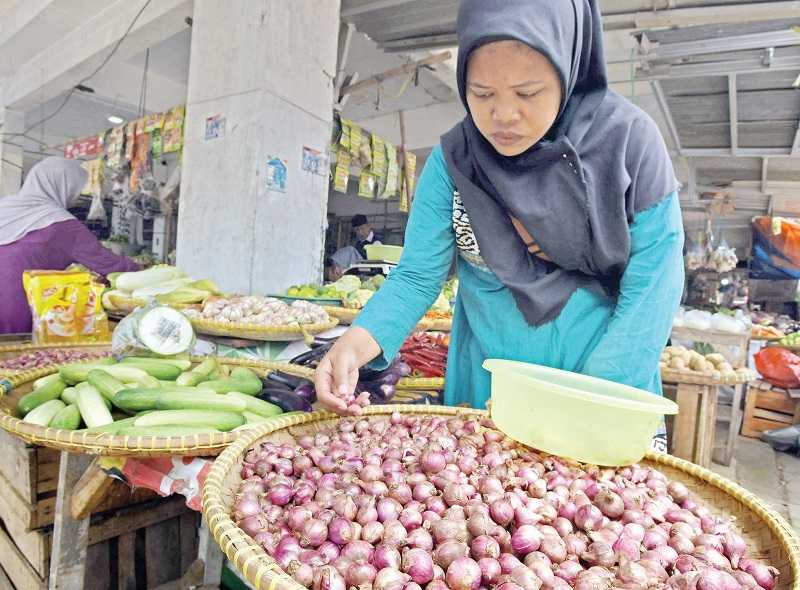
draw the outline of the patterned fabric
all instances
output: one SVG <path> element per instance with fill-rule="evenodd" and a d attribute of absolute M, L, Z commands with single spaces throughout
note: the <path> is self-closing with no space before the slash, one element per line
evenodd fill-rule
<path fill-rule="evenodd" d="M 480 248 L 472 228 L 468 214 L 459 195 L 458 191 L 453 191 L 453 200 L 452 224 L 455 235 L 455 240 L 460 256 L 472 265 L 484 270 L 489 270 L 480 254 Z"/>

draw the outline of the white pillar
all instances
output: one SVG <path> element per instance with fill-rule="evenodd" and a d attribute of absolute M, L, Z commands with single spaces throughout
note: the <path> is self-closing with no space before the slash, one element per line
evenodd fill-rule
<path fill-rule="evenodd" d="M 11 144 L 19 144 L 21 139 L 12 135 L 24 131 L 25 119 L 23 112 L 0 107 L 0 121 L 2 121 L 0 148 L 0 197 L 18 192 L 22 182 L 23 148 Z"/>
<path fill-rule="evenodd" d="M 194 276 L 213 278 L 224 290 L 260 294 L 279 291 L 292 284 L 321 280 L 328 188 L 327 166 L 318 175 L 302 170 L 303 146 L 327 153 L 330 140 L 340 12 L 340 0 L 263 0 L 232 3 L 225 0 L 205 0 L 194 4 L 194 13 L 177 243 L 177 265 Z M 268 187 L 268 162 L 273 158 L 284 159 L 288 165 L 285 193 Z M 225 119 L 223 137 L 205 139 L 206 120 L 214 115 Z"/>

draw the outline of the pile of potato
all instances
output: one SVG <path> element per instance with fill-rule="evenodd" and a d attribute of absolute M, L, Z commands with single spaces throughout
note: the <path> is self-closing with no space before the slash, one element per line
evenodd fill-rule
<path fill-rule="evenodd" d="M 669 346 L 661 353 L 660 368 L 675 371 L 704 376 L 719 382 L 737 382 L 751 380 L 754 376 L 752 370 L 745 368 L 734 369 L 721 354 L 715 353 L 703 355 L 693 350 L 689 350 L 681 346 Z"/>

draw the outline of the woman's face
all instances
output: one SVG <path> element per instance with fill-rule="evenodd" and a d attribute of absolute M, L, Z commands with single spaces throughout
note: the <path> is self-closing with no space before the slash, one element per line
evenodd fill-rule
<path fill-rule="evenodd" d="M 467 68 L 467 101 L 473 120 L 482 134 L 501 155 L 514 156 L 523 153 L 542 139 L 552 126 L 559 112 L 562 98 L 561 80 L 552 64 L 544 55 L 517 41 L 498 41 L 481 46 L 471 54 Z"/>

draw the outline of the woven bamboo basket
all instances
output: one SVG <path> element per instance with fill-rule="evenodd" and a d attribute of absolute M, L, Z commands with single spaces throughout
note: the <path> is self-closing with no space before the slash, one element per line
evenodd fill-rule
<path fill-rule="evenodd" d="M 396 385 L 396 389 L 400 391 L 405 390 L 414 390 L 418 391 L 422 390 L 427 391 L 440 391 L 444 390 L 445 382 L 444 378 L 421 378 L 407 377 L 400 380 Z"/>
<path fill-rule="evenodd" d="M 38 351 L 57 349 L 63 349 L 78 350 L 97 353 L 98 357 L 110 354 L 110 342 L 103 342 L 99 343 L 73 344 L 33 344 L 29 343 L 0 346 L 0 361 L 12 359 L 25 354 Z M 25 371 L 7 369 L 0 367 L 0 376 L 5 376 L 18 375 L 24 373 Z M 45 366 L 38 368 L 49 368 Z"/>
<path fill-rule="evenodd" d="M 237 527 L 230 517 L 232 502 L 241 480 L 239 467 L 244 453 L 256 442 L 265 439 L 292 442 L 297 435 L 316 431 L 335 423 L 338 417 L 325 411 L 274 419 L 244 433 L 218 457 L 206 479 L 203 491 L 203 512 L 214 537 L 231 562 L 257 590 L 303 590 L 254 540 Z M 747 542 L 750 556 L 765 560 L 782 571 L 775 590 L 800 590 L 800 541 L 787 522 L 753 494 L 724 478 L 694 464 L 665 454 L 649 453 L 643 463 L 659 469 L 670 479 L 683 482 L 719 516 L 736 518 L 738 528 Z M 374 406 L 365 409 L 365 416 L 383 415 L 396 411 L 405 413 L 477 416 L 486 414 L 477 410 L 431 406 Z"/>
<path fill-rule="evenodd" d="M 755 380 L 756 376 L 752 371 L 747 377 L 738 375 L 735 379 L 729 379 L 715 380 L 705 375 L 699 373 L 687 371 L 678 371 L 670 369 L 661 369 L 661 377 L 663 382 L 670 383 L 679 383 L 714 386 L 719 385 L 730 385 L 743 384 Z"/>
<path fill-rule="evenodd" d="M 167 437 L 163 436 L 141 436 L 137 437 L 97 434 L 44 427 L 23 422 L 13 414 L 17 402 L 21 396 L 30 391 L 35 380 L 55 372 L 57 368 L 51 367 L 0 378 L 0 427 L 30 443 L 69 452 L 97 455 L 150 457 L 179 455 L 186 456 L 214 456 L 235 440 L 243 431 Z M 231 366 L 243 366 L 251 368 L 263 376 L 273 369 L 303 377 L 307 376 L 307 370 L 287 363 L 238 359 L 218 358 L 219 363 Z M 194 362 L 203 360 L 195 357 Z"/>
<path fill-rule="evenodd" d="M 346 325 L 350 325 L 360 313 L 361 309 L 356 309 L 340 307 L 333 307 L 325 306 L 324 309 L 330 316 L 338 319 L 341 324 Z M 449 332 L 452 328 L 452 319 L 432 319 L 423 317 L 417 325 L 415 329 L 419 331 L 444 331 Z"/>
<path fill-rule="evenodd" d="M 207 320 L 191 320 L 192 325 L 198 335 L 218 336 L 223 337 L 275 342 L 282 341 L 297 341 L 326 332 L 339 324 L 339 319 L 332 318 L 327 322 L 309 324 L 272 327 L 260 326 L 244 323 L 225 323 Z"/>

